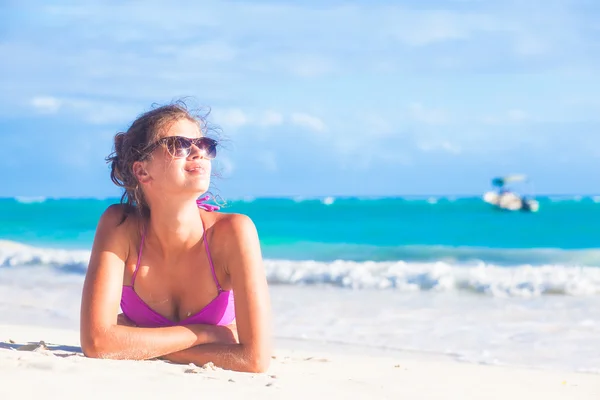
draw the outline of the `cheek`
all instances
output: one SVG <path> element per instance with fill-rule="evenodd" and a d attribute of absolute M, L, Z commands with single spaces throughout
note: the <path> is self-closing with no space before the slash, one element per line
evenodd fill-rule
<path fill-rule="evenodd" d="M 176 160 L 175 160 L 170 157 L 166 157 L 161 160 L 155 160 L 157 161 L 152 171 L 152 174 L 155 180 L 163 180 L 172 181 L 173 179 L 177 179 L 177 176 L 182 174 L 180 172 L 181 168 L 177 164 Z"/>

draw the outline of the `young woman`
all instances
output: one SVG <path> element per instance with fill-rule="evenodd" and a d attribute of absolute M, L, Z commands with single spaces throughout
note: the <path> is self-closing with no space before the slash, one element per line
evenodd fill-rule
<path fill-rule="evenodd" d="M 176 103 L 149 111 L 134 121 L 128 130 L 115 136 L 113 153 L 107 159 L 111 164 L 111 179 L 125 190 L 120 204 L 111 206 L 103 213 L 98 224 L 84 285 L 81 308 L 81 343 L 84 354 L 89 357 L 140 360 L 160 357 L 173 362 L 203 364 L 209 362 L 226 369 L 249 372 L 261 372 L 267 369 L 271 358 L 270 327 L 270 303 L 257 232 L 253 223 L 246 215 L 215 212 L 215 208 L 197 199 L 210 188 L 211 161 L 216 155 L 217 141 L 205 136 L 206 124 L 204 118 L 194 117 L 183 104 Z"/>

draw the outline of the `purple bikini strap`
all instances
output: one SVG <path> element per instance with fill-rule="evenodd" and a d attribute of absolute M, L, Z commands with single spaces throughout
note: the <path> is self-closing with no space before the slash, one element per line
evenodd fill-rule
<path fill-rule="evenodd" d="M 210 212 L 219 210 L 221 208 L 218 206 L 204 203 L 211 197 L 208 195 L 205 196 L 200 198 L 196 200 L 196 203 L 198 207 L 203 209 L 206 211 Z"/>
<path fill-rule="evenodd" d="M 203 225 L 203 239 L 204 239 L 207 256 L 211 270 L 214 281 L 217 287 L 219 293 L 223 292 L 223 290 L 218 280 L 216 275 L 214 266 L 210 252 L 207 239 L 206 232 Z"/>
<path fill-rule="evenodd" d="M 141 260 L 143 248 L 146 232 L 146 226 L 144 226 L 142 234 L 140 248 L 138 253 L 138 257 L 136 265 L 134 272 L 132 276 L 131 286 L 133 287 L 134 285 L 135 280 L 139 267 Z"/>
<path fill-rule="evenodd" d="M 221 286 L 218 280 L 216 275 L 214 266 L 210 252 L 208 244 L 207 236 L 206 235 L 206 231 L 203 223 L 203 237 L 205 245 L 207 256 L 211 270 L 214 281 L 217 287 L 219 293 L 224 291 Z M 197 206 L 209 212 L 215 211 L 220 209 L 219 206 L 203 203 L 211 197 L 208 195 L 205 196 L 200 198 L 196 202 Z"/>

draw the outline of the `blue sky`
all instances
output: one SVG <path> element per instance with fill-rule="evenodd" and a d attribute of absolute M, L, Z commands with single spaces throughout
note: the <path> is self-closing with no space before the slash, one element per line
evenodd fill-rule
<path fill-rule="evenodd" d="M 191 96 L 195 105 L 211 107 L 210 122 L 220 126 L 227 143 L 214 164 L 223 177 L 215 180 L 215 191 L 224 197 L 353 195 L 478 194 L 487 189 L 492 176 L 508 173 L 529 173 L 537 193 L 600 193 L 600 3 L 594 0 L 416 1 L 182 1 L 169 4 L 164 1 L 0 1 L 0 16 L 0 152 L 0 196 L 116 196 L 120 192 L 111 184 L 104 158 L 111 151 L 112 137 L 155 103 L 163 104 L 180 97 Z"/>

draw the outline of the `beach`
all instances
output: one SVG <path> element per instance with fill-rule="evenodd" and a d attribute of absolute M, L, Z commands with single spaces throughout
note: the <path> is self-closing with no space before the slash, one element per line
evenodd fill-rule
<path fill-rule="evenodd" d="M 211 366 L 177 365 L 157 360 L 143 361 L 123 361 L 88 359 L 81 354 L 77 331 L 44 328 L 32 326 L 0 325 L 0 373 L 4 382 L 0 387 L 0 399 L 48 398 L 124 398 L 128 396 L 155 398 L 217 395 L 223 397 L 258 399 L 272 398 L 301 399 L 311 398 L 420 399 L 446 399 L 450 398 L 471 399 L 598 399 L 600 395 L 600 378 L 594 374 L 576 373 L 458 363 L 439 356 L 412 353 L 370 354 L 360 347 L 338 346 L 323 344 L 300 345 L 291 341 L 280 341 L 276 347 L 269 370 L 265 373 L 256 374 L 227 371 Z M 19 348 L 27 344 L 33 345 L 24 350 Z"/>

